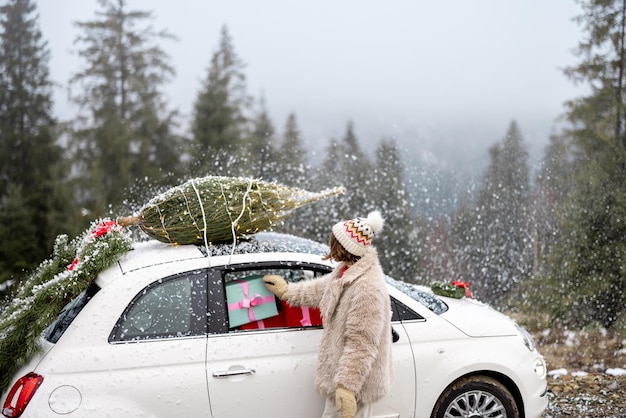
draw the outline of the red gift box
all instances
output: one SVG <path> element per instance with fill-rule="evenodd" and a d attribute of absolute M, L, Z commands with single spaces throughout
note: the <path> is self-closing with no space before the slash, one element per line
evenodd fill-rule
<path fill-rule="evenodd" d="M 241 330 L 249 330 L 275 328 L 288 327 L 322 326 L 321 312 L 318 308 L 300 307 L 293 307 L 284 301 L 280 301 L 280 308 L 277 315 L 272 317 L 261 320 L 251 322 L 240 326 Z"/>
<path fill-rule="evenodd" d="M 322 326 L 322 321 L 320 311 L 318 308 L 302 307 L 293 307 L 281 300 L 281 309 L 285 316 L 286 326 L 291 327 Z"/>
<path fill-rule="evenodd" d="M 261 329 L 272 328 L 278 328 L 285 327 L 286 325 L 284 314 L 282 311 L 278 311 L 278 315 L 268 318 L 261 320 L 255 321 L 245 324 L 241 325 L 240 329 L 245 330 Z"/>

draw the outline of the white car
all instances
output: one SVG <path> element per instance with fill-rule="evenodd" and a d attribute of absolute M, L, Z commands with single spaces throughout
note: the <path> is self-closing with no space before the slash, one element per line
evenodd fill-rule
<path fill-rule="evenodd" d="M 226 299 L 228 285 L 267 274 L 280 274 L 288 280 L 304 280 L 330 272 L 332 264 L 321 259 L 329 251 L 325 245 L 276 233 L 261 233 L 249 242 L 232 245 L 199 246 L 191 245 L 173 246 L 154 241 L 138 243 L 117 264 L 100 274 L 84 293 L 71 302 L 41 337 L 42 352 L 14 377 L 12 386 L 2 395 L 3 415 L 9 417 L 199 417 L 230 418 L 321 417 L 324 401 L 314 390 L 315 360 L 322 331 L 313 311 L 299 323 L 273 325 L 270 317 L 265 324 L 253 315 L 249 304 L 242 308 L 251 314 L 247 326 L 230 324 L 236 301 Z M 527 333 L 507 317 L 474 300 L 439 297 L 419 287 L 388 279 L 388 287 L 393 309 L 392 330 L 395 380 L 388 396 L 375 405 L 375 417 L 540 417 L 547 405 L 546 365 Z M 258 302 L 280 313 L 279 300 Z"/>

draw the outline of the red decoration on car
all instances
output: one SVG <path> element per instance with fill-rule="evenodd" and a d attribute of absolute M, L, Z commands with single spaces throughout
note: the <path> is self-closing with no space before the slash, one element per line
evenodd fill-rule
<path fill-rule="evenodd" d="M 90 237 L 95 238 L 101 237 L 109 233 L 112 229 L 118 225 L 116 221 L 104 221 L 97 225 L 91 232 Z M 80 261 L 78 255 L 73 261 L 67 268 L 68 271 L 73 271 L 74 269 Z"/>
<path fill-rule="evenodd" d="M 471 298 L 473 298 L 473 296 L 469 288 L 470 285 L 469 282 L 465 282 L 457 280 L 458 281 L 453 281 L 452 284 L 460 288 L 464 288 L 466 297 Z"/>
<path fill-rule="evenodd" d="M 74 271 L 73 270 L 79 262 L 79 259 L 77 258 L 75 258 L 72 263 L 68 266 L 68 270 L 70 271 Z"/>
<path fill-rule="evenodd" d="M 113 221 L 106 221 L 97 225 L 92 232 L 91 236 L 96 237 L 100 237 L 107 234 L 113 228 L 118 225 L 117 222 Z"/>

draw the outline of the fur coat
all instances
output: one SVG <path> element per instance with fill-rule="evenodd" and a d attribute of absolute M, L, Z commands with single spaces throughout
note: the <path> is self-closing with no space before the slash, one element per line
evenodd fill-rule
<path fill-rule="evenodd" d="M 389 297 L 376 250 L 370 247 L 365 254 L 340 277 L 345 264 L 340 262 L 331 273 L 316 279 L 295 283 L 289 283 L 285 300 L 292 306 L 320 307 L 324 326 L 320 347 L 315 384 L 317 391 L 324 397 L 334 398 L 336 386 L 340 385 L 354 392 L 357 400 L 366 403 L 372 403 L 384 397 L 389 389 L 393 378 L 393 367 L 391 359 L 391 313 Z"/>

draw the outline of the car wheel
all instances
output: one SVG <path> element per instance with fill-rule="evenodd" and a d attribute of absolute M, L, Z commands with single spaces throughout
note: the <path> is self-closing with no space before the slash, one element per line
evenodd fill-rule
<path fill-rule="evenodd" d="M 492 378 L 484 376 L 474 376 L 462 379 L 447 388 L 439 398 L 432 414 L 433 418 L 519 418 L 519 412 L 514 398 L 504 385 Z"/>

